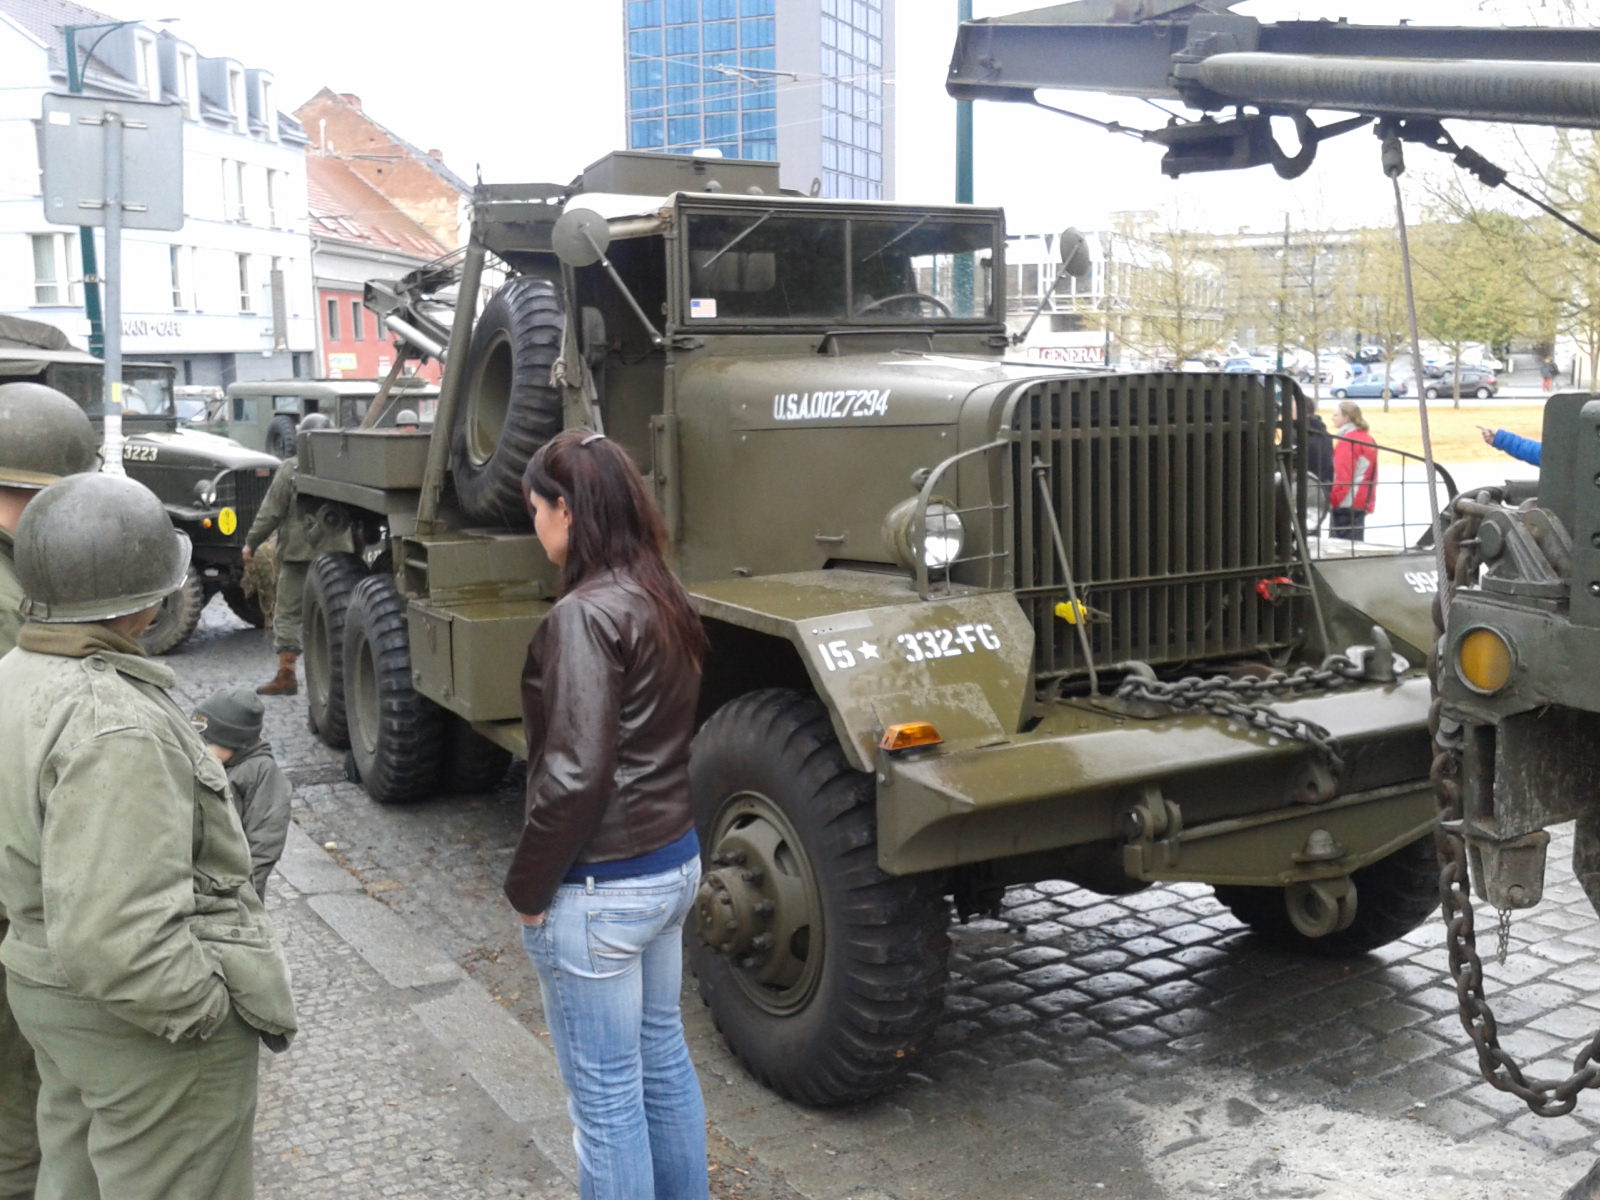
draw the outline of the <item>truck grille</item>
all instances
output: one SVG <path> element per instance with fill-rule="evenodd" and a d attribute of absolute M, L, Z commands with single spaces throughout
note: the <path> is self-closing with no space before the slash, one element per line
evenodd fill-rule
<path fill-rule="evenodd" d="M 261 506 L 274 475 L 270 469 L 245 467 L 228 472 L 219 483 L 219 503 L 232 505 L 238 513 L 241 529 L 247 530 Z"/>
<path fill-rule="evenodd" d="M 1292 526 L 1275 481 L 1281 382 L 1255 375 L 1160 374 L 1063 378 L 1026 387 L 1016 396 L 1009 426 L 1016 441 L 1012 465 L 1017 493 L 1013 538 L 1016 591 L 1036 630 L 1036 670 L 1045 678 L 1071 677 L 1086 671 L 1077 632 L 1053 610 L 1068 594 L 1034 463 L 1041 464 L 1080 600 L 1110 620 L 1088 626 L 1096 666 L 1132 659 L 1162 665 L 1284 648 L 1298 626 L 1297 599 L 1266 600 L 1255 588 L 1259 581 L 1292 574 Z"/>

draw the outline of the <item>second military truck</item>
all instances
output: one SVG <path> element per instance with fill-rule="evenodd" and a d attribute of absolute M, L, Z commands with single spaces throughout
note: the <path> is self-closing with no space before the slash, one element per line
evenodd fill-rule
<path fill-rule="evenodd" d="M 950 916 L 993 910 L 1008 884 L 1058 878 L 1111 894 L 1176 880 L 1204 880 L 1258 934 L 1311 951 L 1356 955 L 1408 932 L 1437 903 L 1429 786 L 1426 552 L 1369 553 L 1316 562 L 1305 534 L 1305 427 L 1293 382 L 1267 374 L 1069 374 L 1005 362 L 1004 231 L 1000 210 L 806 198 L 779 192 L 775 164 L 615 153 L 568 185 L 479 186 L 460 271 L 418 273 L 418 286 L 478 297 L 487 264 L 506 278 L 486 304 L 457 306 L 433 433 L 327 430 L 300 437 L 300 501 L 327 523 L 356 530 L 362 554 L 323 556 L 307 580 L 306 657 L 313 725 L 351 757 L 372 797 L 390 803 L 494 781 L 523 745 L 517 680 L 530 634 L 556 597 L 557 576 L 530 530 L 518 480 L 532 451 L 564 425 L 602 429 L 629 450 L 660 501 L 680 570 L 711 634 L 691 776 L 706 869 L 690 941 L 701 992 L 737 1055 L 771 1088 L 808 1104 L 850 1103 L 875 1093 L 905 1072 L 941 1017 Z"/>

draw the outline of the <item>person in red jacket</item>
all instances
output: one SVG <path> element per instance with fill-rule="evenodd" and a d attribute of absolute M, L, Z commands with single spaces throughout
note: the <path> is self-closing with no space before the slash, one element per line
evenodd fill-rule
<path fill-rule="evenodd" d="M 1356 541 L 1364 540 L 1365 519 L 1375 506 L 1375 485 L 1377 478 L 1377 453 L 1374 441 L 1358 404 L 1348 399 L 1338 403 L 1333 455 L 1333 484 L 1329 498 L 1331 511 L 1329 535 Z"/>

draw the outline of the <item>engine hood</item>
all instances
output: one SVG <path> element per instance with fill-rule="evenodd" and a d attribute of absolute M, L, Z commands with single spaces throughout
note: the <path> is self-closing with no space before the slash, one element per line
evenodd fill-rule
<path fill-rule="evenodd" d="M 932 425 L 954 423 L 967 396 L 980 387 L 1053 377 L 1057 372 L 986 357 L 898 351 L 832 356 L 814 354 L 761 357 L 706 357 L 682 367 L 682 393 L 695 395 L 696 402 L 727 403 L 733 428 L 750 430 L 804 427 Z"/>
<path fill-rule="evenodd" d="M 275 457 L 250 449 L 231 439 L 197 430 L 179 429 L 152 431 L 132 431 L 125 436 L 124 458 L 173 465 L 183 465 L 207 468 L 210 473 L 224 469 L 263 468 L 275 471 L 280 462 Z"/>

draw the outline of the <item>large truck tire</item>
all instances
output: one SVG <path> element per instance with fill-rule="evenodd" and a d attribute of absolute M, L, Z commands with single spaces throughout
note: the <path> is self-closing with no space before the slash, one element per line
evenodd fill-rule
<path fill-rule="evenodd" d="M 776 689 L 748 693 L 719 708 L 695 738 L 691 760 L 691 790 L 706 869 L 687 939 L 699 990 L 732 1050 L 758 1080 L 785 1097 L 811 1106 L 859 1102 L 892 1085 L 913 1064 L 940 1019 L 948 967 L 948 909 L 940 876 L 890 877 L 878 869 L 873 778 L 849 767 L 822 702 L 806 692 Z"/>
<path fill-rule="evenodd" d="M 474 329 L 457 420 L 451 435 L 452 476 L 463 512 L 474 522 L 513 528 L 527 528 L 530 524 L 520 482 L 529 458 L 562 427 L 563 403 L 559 391 L 550 384 L 550 372 L 560 350 L 564 321 L 560 291 L 548 280 L 521 276 L 505 284 L 487 304 Z"/>
<path fill-rule="evenodd" d="M 344 643 L 347 612 L 356 586 L 366 574 L 366 568 L 358 556 L 341 552 L 320 555 L 312 564 L 307 576 L 303 606 L 303 654 L 307 687 L 308 719 L 312 731 L 329 747 L 348 748 L 349 742 L 344 681 Z"/>
<path fill-rule="evenodd" d="M 1289 917 L 1283 888 L 1220 885 L 1214 888 L 1217 899 L 1258 936 L 1281 949 L 1332 957 L 1360 956 L 1396 940 L 1418 927 L 1440 906 L 1439 863 L 1431 833 L 1350 874 L 1356 897 L 1356 914 L 1350 927 L 1317 938 L 1300 933 Z"/>
<path fill-rule="evenodd" d="M 203 580 L 197 571 L 191 568 L 182 585 L 163 599 L 156 617 L 140 638 L 141 645 L 147 655 L 159 655 L 167 653 L 183 643 L 195 631 L 206 602 Z"/>
<path fill-rule="evenodd" d="M 297 422 L 294 417 L 282 413 L 273 417 L 265 434 L 264 444 L 266 452 L 283 460 L 296 455 L 296 440 Z"/>
<path fill-rule="evenodd" d="M 362 784 L 373 799 L 384 804 L 404 803 L 427 797 L 437 791 L 444 712 L 413 688 L 404 598 L 399 594 L 390 575 L 368 575 L 355 586 L 345 618 L 343 661 L 346 710 L 351 756 Z"/>
<path fill-rule="evenodd" d="M 512 753 L 477 733 L 467 721 L 453 714 L 447 714 L 439 790 L 445 794 L 468 795 L 491 791 L 503 780 L 512 762 Z"/>

